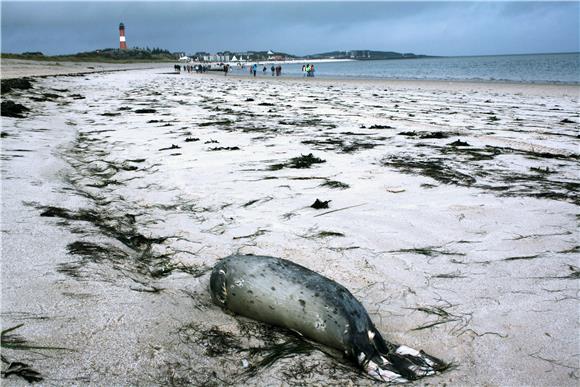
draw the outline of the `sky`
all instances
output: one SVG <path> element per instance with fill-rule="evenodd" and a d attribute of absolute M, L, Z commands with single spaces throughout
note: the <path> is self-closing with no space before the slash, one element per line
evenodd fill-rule
<path fill-rule="evenodd" d="M 2 53 L 42 52 L 46 55 L 69 54 L 119 46 L 118 23 L 125 23 L 128 47 L 158 47 L 175 52 L 193 53 L 199 51 L 214 53 L 220 51 L 270 50 L 298 55 L 304 55 L 339 50 L 364 49 L 447 56 L 514 54 L 580 51 L 580 1 L 511 2 L 443 1 L 380 2 L 338 1 L 311 2 L 289 1 L 232 2 L 108 1 L 9 1 L 1 0 L 1 49 Z"/>

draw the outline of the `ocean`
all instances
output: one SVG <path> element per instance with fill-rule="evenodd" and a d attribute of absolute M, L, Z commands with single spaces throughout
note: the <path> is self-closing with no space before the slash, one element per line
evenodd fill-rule
<path fill-rule="evenodd" d="M 481 81 L 530 83 L 580 84 L 580 53 L 513 55 L 489 56 L 453 57 L 367 61 L 315 63 L 315 77 L 369 79 L 426 80 Z M 301 76 L 302 64 L 285 64 L 283 68 L 283 74 Z"/>

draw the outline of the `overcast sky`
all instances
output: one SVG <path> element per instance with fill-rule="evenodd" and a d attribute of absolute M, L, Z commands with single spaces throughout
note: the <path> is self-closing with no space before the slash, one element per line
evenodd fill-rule
<path fill-rule="evenodd" d="M 66 54 L 118 46 L 118 24 L 125 23 L 128 47 L 157 47 L 189 53 L 200 51 L 216 52 L 221 51 L 271 50 L 303 55 L 336 50 L 367 49 L 434 55 L 482 55 L 579 51 L 580 2 L 278 2 L 171 2 L 167 1 L 135 2 L 120 1 L 38 2 L 2 0 L 1 5 L 2 52 L 40 51 L 46 54 Z"/>

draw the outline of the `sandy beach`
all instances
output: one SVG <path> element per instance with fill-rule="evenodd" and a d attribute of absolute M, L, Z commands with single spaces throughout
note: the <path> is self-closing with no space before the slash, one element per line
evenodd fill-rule
<path fill-rule="evenodd" d="M 214 74 L 171 74 L 171 64 L 106 66 L 101 64 L 30 65 L 2 60 L 2 79 L 34 76 L 31 88 L 2 92 L 2 99 L 27 107 L 20 117 L 2 117 L 2 329 L 14 328 L 2 341 L 25 340 L 34 350 L 3 348 L 3 372 L 15 361 L 26 365 L 2 381 L 8 385 L 29 385 L 22 375 L 36 372 L 44 385 L 193 385 L 197 386 L 378 385 L 337 354 L 306 341 L 292 333 L 229 314 L 212 304 L 208 290 L 209 270 L 221 258 L 234 253 L 272 255 L 299 263 L 344 285 L 361 301 L 386 339 L 425 351 L 455 365 L 448 372 L 418 381 L 416 385 L 487 386 L 576 386 L 580 377 L 579 300 L 580 257 L 578 227 L 580 86 L 411 81 L 370 81 L 230 76 Z M 316 199 L 328 202 L 328 209 L 311 208 Z"/>

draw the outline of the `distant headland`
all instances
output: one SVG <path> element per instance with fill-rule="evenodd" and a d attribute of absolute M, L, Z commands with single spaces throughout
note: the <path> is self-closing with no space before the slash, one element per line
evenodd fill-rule
<path fill-rule="evenodd" d="M 411 53 L 401 53 L 389 51 L 360 50 L 336 51 L 299 56 L 288 53 L 269 50 L 265 51 L 246 51 L 242 52 L 232 51 L 225 51 L 210 53 L 201 51 L 190 54 L 183 52 L 171 52 L 165 49 L 157 48 L 136 48 L 117 49 L 111 48 L 65 55 L 45 55 L 41 52 L 5 53 L 0 54 L 3 58 L 48 61 L 81 61 L 104 62 L 169 62 L 173 61 L 192 62 L 277 62 L 307 60 L 380 60 L 425 58 L 430 56 Z"/>

